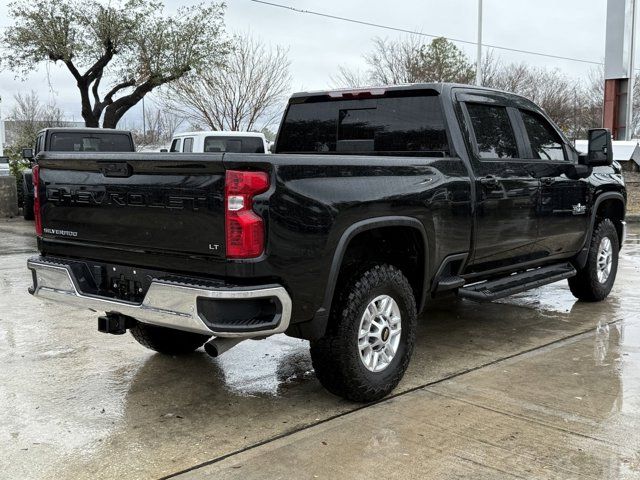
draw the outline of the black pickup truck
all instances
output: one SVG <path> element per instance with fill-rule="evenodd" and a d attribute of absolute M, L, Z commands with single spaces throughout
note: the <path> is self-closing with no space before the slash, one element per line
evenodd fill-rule
<path fill-rule="evenodd" d="M 260 339 L 279 332 L 309 340 L 315 374 L 329 391 L 356 401 L 373 401 L 389 393 L 401 379 L 413 351 L 417 317 L 433 297 L 452 295 L 475 301 L 489 301 L 567 278 L 573 295 L 584 301 L 602 301 L 612 289 L 625 232 L 626 191 L 619 166 L 612 163 L 610 134 L 601 128 L 589 132 L 589 153 L 580 155 L 542 110 L 526 98 L 489 89 L 449 84 L 422 84 L 354 90 L 297 93 L 290 99 L 275 143 L 275 154 L 171 154 L 41 153 L 35 170 L 38 256 L 30 259 L 34 295 L 106 312 L 97 320 L 100 331 L 119 334 L 129 329 L 138 343 L 171 356 L 192 351 L 203 345 L 208 353 L 216 356 L 245 338 Z"/>
<path fill-rule="evenodd" d="M 33 167 L 35 155 L 45 151 L 60 152 L 66 151 L 71 152 L 135 152 L 135 147 L 132 135 L 130 131 L 110 129 L 62 127 L 43 128 L 36 136 L 33 148 L 23 148 L 23 159 L 30 161 Z M 23 210 L 23 216 L 25 220 L 34 220 L 34 201 L 33 178 L 31 169 L 27 169 L 22 172 Z"/>

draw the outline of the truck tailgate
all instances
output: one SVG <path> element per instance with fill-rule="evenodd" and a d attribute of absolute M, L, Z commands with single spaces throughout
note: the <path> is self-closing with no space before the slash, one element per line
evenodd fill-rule
<path fill-rule="evenodd" d="M 221 154 L 104 154 L 90 154 L 84 153 L 45 154 L 38 159 L 40 170 L 40 194 L 43 231 L 43 239 L 104 245 L 111 248 L 151 252 L 156 251 L 224 258 L 224 194 L 225 174 Z"/>

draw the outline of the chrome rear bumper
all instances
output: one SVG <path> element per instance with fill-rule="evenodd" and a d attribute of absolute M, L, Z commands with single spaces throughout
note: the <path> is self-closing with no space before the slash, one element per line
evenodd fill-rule
<path fill-rule="evenodd" d="M 282 285 L 242 288 L 214 288 L 153 279 L 141 304 L 81 293 L 71 268 L 66 264 L 51 262 L 35 257 L 27 261 L 27 266 L 33 272 L 34 286 L 30 291 L 34 296 L 100 312 L 118 313 L 132 317 L 141 322 L 169 328 L 222 337 L 261 337 L 284 332 L 288 328 L 291 315 L 291 299 Z M 276 326 L 268 329 L 239 332 L 214 331 L 208 327 L 199 315 L 197 304 L 197 298 L 229 300 L 239 300 L 269 298 L 276 298 L 281 305 L 280 318 Z"/>

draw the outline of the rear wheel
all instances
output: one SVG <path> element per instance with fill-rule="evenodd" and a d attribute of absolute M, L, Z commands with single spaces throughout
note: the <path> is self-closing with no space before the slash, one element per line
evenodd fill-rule
<path fill-rule="evenodd" d="M 400 270 L 390 265 L 377 265 L 347 283 L 338 297 L 330 319 L 330 323 L 324 337 L 311 343 L 311 356 L 316 375 L 324 387 L 335 394 L 354 401 L 366 402 L 378 400 L 388 394 L 397 386 L 407 367 L 414 347 L 416 323 L 416 308 L 411 286 Z"/>
<path fill-rule="evenodd" d="M 580 300 L 593 302 L 602 300 L 608 296 L 614 284 L 618 266 L 619 244 L 618 234 L 613 223 L 610 219 L 603 219 L 595 228 L 592 237 L 586 265 L 573 277 L 568 279 L 570 289 L 574 296 Z"/>
<path fill-rule="evenodd" d="M 163 354 L 172 355 L 178 355 L 190 353 L 202 346 L 205 342 L 209 340 L 210 336 L 157 326 L 139 322 L 129 330 L 136 341 L 145 347 Z"/>

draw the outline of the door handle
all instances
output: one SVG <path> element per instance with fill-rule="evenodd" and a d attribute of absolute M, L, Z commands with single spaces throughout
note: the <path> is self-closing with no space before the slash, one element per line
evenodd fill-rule
<path fill-rule="evenodd" d="M 552 185 L 557 180 L 553 177 L 541 177 L 540 180 L 542 185 Z"/>
<path fill-rule="evenodd" d="M 496 176 L 492 175 L 488 175 L 480 179 L 480 183 L 484 186 L 491 187 L 498 187 L 500 183 L 498 178 Z"/>

